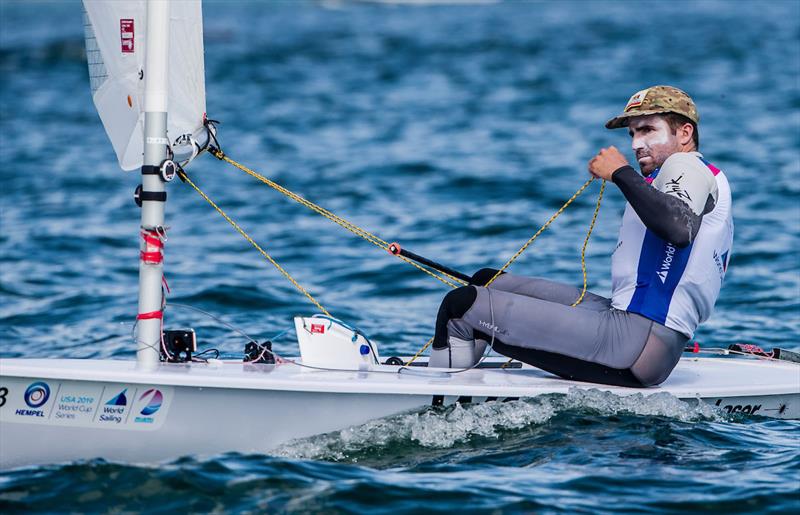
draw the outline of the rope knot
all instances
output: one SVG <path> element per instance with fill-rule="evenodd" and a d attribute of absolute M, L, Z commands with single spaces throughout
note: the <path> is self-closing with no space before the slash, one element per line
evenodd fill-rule
<path fill-rule="evenodd" d="M 215 157 L 220 160 L 224 160 L 226 156 L 224 152 L 220 149 L 215 147 L 209 147 L 209 152 Z"/>

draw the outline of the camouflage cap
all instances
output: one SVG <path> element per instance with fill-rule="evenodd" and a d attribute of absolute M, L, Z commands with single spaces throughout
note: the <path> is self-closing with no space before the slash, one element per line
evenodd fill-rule
<path fill-rule="evenodd" d="M 685 116 L 696 124 L 699 122 L 699 116 L 694 103 L 687 93 L 681 90 L 670 86 L 658 85 L 637 92 L 629 100 L 622 114 L 608 121 L 604 126 L 609 129 L 614 129 L 628 126 L 629 119 L 633 117 L 672 112 Z"/>

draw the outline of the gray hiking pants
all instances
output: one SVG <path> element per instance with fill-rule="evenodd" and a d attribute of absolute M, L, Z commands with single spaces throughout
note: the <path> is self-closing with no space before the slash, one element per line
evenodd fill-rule
<path fill-rule="evenodd" d="M 483 345 L 494 337 L 493 349 L 500 353 L 570 379 L 633 387 L 651 386 L 663 382 L 678 362 L 687 340 L 684 335 L 637 314 L 611 308 L 611 300 L 588 292 L 580 305 L 571 307 L 581 292 L 577 288 L 542 279 L 503 274 L 488 287 L 468 286 L 454 290 L 447 295 L 440 309 L 430 366 L 451 366 L 454 353 L 461 353 L 459 367 L 464 363 L 464 352 L 470 347 L 473 360 L 479 359 Z M 485 284 L 494 274 L 492 269 L 484 269 L 473 277 L 474 284 Z"/>

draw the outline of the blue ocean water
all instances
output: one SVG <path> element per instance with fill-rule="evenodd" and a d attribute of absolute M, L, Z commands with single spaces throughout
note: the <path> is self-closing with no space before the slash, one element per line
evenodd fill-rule
<path fill-rule="evenodd" d="M 208 2 L 204 9 L 208 117 L 221 120 L 220 140 L 227 153 L 294 191 L 388 240 L 469 273 L 481 267 L 501 265 L 587 179 L 586 162 L 601 146 L 629 147 L 627 135 L 601 126 L 637 89 L 664 82 L 691 92 L 701 113 L 701 151 L 728 174 L 733 189 L 736 236 L 728 276 L 714 316 L 695 335 L 701 345 L 717 347 L 739 342 L 800 349 L 800 2 L 778 1 L 508 2 L 446 5 L 381 2 Z M 143 467 L 97 461 L 15 470 L 0 474 L 0 507 L 3 511 L 378 512 L 446 511 L 557 512 L 796 511 L 800 509 L 800 426 L 797 422 L 732 417 L 665 398 L 627 400 L 578 391 L 567 397 L 422 411 L 288 445 L 269 455 L 228 455 Z M 4 2 L 0 3 L 0 328 L 2 357 L 132 358 L 131 326 L 136 312 L 139 212 L 131 198 L 139 176 L 121 171 L 91 101 L 83 44 L 81 9 L 79 2 Z M 430 336 L 437 306 L 447 288 L 221 162 L 205 155 L 190 167 L 195 181 L 334 314 L 364 330 L 387 355 L 414 353 Z M 192 190 L 177 181 L 169 186 L 167 268 L 172 302 L 199 307 L 262 339 L 289 328 L 292 316 L 315 309 Z M 579 252 L 599 187 L 594 183 L 513 266 L 512 271 L 580 285 Z M 590 290 L 608 295 L 610 258 L 624 201 L 612 185 L 608 190 L 587 255 Z M 194 311 L 168 310 L 168 325 L 196 328 L 200 346 L 236 355 L 245 343 L 237 333 Z M 280 354 L 297 352 L 288 337 L 275 343 Z"/>

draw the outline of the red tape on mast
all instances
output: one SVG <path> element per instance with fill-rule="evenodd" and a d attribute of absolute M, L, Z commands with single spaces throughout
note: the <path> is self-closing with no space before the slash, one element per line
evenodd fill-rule
<path fill-rule="evenodd" d="M 140 252 L 140 258 L 144 263 L 153 265 L 163 263 L 163 255 L 164 243 L 158 232 L 153 230 L 143 230 L 141 234 L 144 244 L 145 249 Z"/>
<path fill-rule="evenodd" d="M 159 319 L 163 319 L 163 311 L 159 310 L 160 311 L 156 311 L 144 313 L 139 313 L 137 316 L 137 320 Z"/>

